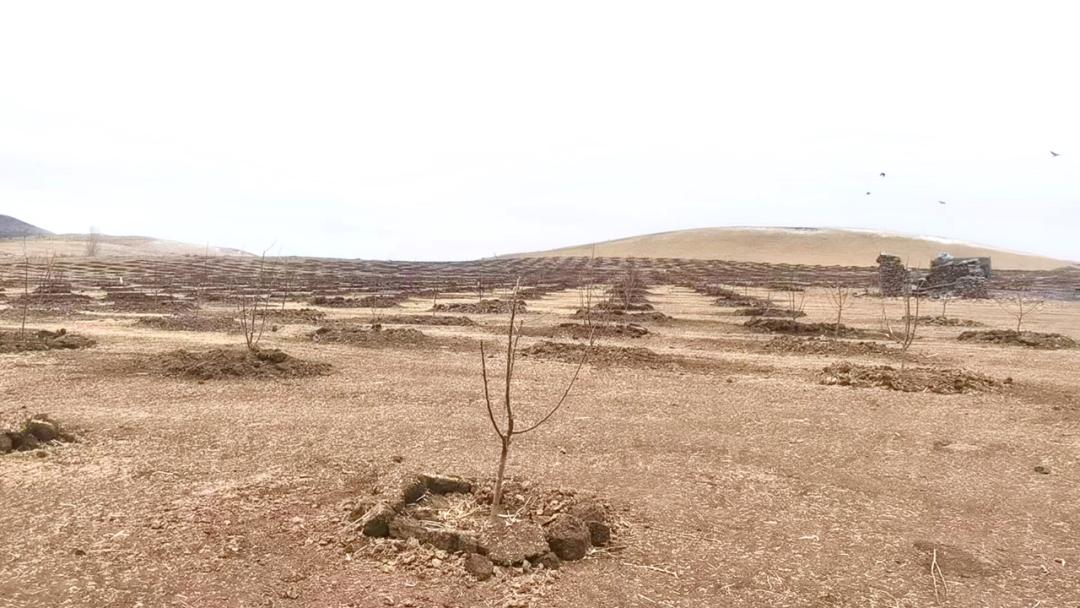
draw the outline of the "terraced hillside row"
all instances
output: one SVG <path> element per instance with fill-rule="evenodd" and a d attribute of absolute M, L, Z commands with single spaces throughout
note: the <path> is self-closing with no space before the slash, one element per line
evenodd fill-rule
<path fill-rule="evenodd" d="M 644 282 L 692 285 L 704 282 L 765 286 L 783 284 L 821 286 L 841 282 L 856 288 L 875 289 L 878 275 L 876 267 L 799 265 L 679 259 L 555 257 L 537 258 L 495 258 L 464 262 L 407 262 L 290 257 L 266 259 L 262 280 L 295 292 L 325 295 L 357 291 L 416 293 L 506 287 L 520 278 L 525 284 L 561 288 L 577 286 L 589 281 L 606 282 L 634 267 Z M 137 285 L 179 294 L 214 293 L 259 284 L 260 259 L 236 256 L 179 256 L 170 258 L 80 258 L 30 259 L 30 275 L 37 277 L 47 274 L 60 277 L 79 289 Z M 1001 289 L 1019 280 L 1031 282 L 1043 295 L 1060 299 L 1075 299 L 1080 282 L 1080 268 L 1070 267 L 1049 271 L 996 271 L 991 288 Z M 26 270 L 23 262 L 15 258 L 0 261 L 0 280 L 9 285 L 19 284 Z"/>

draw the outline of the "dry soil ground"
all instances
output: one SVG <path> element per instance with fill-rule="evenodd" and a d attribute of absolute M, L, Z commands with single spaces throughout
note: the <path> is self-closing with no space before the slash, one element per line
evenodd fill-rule
<path fill-rule="evenodd" d="M 485 582 L 472 581 L 454 556 L 406 558 L 387 546 L 346 551 L 345 509 L 374 479 L 406 469 L 491 478 L 499 451 L 483 410 L 475 339 L 494 339 L 504 316 L 474 315 L 474 327 L 419 327 L 425 334 L 455 339 L 377 348 L 311 342 L 306 336 L 315 326 L 286 325 L 264 341 L 293 355 L 334 365 L 331 375 L 298 379 L 197 381 L 161 378 L 131 363 L 144 354 L 240 343 L 239 335 L 151 330 L 123 314 L 34 321 L 34 328 L 66 328 L 99 341 L 93 349 L 0 355 L 0 385 L 4 411 L 48 412 L 79 434 L 79 443 L 0 456 L 0 606 L 202 607 L 221 606 L 642 606 L 1080 606 L 1080 350 L 1040 351 L 956 342 L 960 327 L 925 328 L 912 352 L 940 366 L 962 366 L 1015 382 L 999 392 L 945 395 L 821 385 L 818 373 L 834 356 L 774 353 L 755 347 L 771 337 L 749 332 L 710 298 L 680 287 L 653 286 L 650 300 L 675 321 L 648 324 L 649 336 L 605 342 L 717 362 L 715 368 L 587 366 L 563 413 L 515 446 L 509 473 L 531 483 L 598 493 L 615 507 L 621 524 L 613 547 L 551 573 L 503 574 Z M 574 367 L 568 363 L 529 357 L 519 363 L 519 402 L 529 415 L 551 401 Z M 566 323 L 580 299 L 569 290 L 530 302 L 525 327 Z M 1051 303 L 1028 323 L 1030 329 L 1061 332 L 1080 340 L 1080 303 Z M 1007 329 L 1011 322 L 994 303 L 952 303 L 948 314 Z M 844 322 L 869 329 L 878 327 L 879 299 L 857 297 Z M 827 321 L 831 316 L 823 292 L 809 294 L 806 321 Z M 364 311 L 327 310 L 330 319 L 364 319 Z M 394 314 L 421 312 L 431 303 L 413 299 Z M 894 359 L 862 358 L 860 363 L 895 363 Z"/>

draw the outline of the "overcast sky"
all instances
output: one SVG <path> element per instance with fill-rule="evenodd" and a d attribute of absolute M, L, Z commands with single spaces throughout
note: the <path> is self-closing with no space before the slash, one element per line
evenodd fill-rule
<path fill-rule="evenodd" d="M 86 232 L 92 224 L 108 234 L 135 234 L 258 250 L 276 241 L 279 253 L 398 259 L 463 259 L 683 228 L 734 225 L 841 226 L 943 236 L 1080 261 L 1080 11 L 1075 2 L 872 2 L 447 2 L 55 2 L 38 0 L 0 4 L 0 211 L 57 232 Z"/>

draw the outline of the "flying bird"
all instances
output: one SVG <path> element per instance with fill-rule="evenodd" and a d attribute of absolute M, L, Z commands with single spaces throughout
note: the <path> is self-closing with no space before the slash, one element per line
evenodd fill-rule
<path fill-rule="evenodd" d="M 1060 156 L 1060 154 L 1055 152 L 1051 150 L 1050 153 L 1052 157 L 1056 157 Z"/>
<path fill-rule="evenodd" d="M 871 193 L 872 192 L 868 191 L 864 194 L 869 195 L 871 195 Z"/>
<path fill-rule="evenodd" d="M 947 203 L 945 201 L 939 200 L 938 203 L 942 205 L 946 205 Z"/>
<path fill-rule="evenodd" d="M 880 175 L 880 177 L 886 177 L 886 173 L 885 172 L 881 172 Z"/>

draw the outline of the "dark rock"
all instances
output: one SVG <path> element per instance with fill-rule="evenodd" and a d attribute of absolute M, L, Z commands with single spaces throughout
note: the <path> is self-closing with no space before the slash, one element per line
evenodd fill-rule
<path fill-rule="evenodd" d="M 488 532 L 483 536 L 483 542 L 487 549 L 489 558 L 495 563 L 504 566 L 517 565 L 530 560 L 538 558 L 549 551 L 548 545 L 544 531 L 539 525 L 528 521 L 518 521 L 508 526 L 497 525 L 495 529 Z"/>
<path fill-rule="evenodd" d="M 390 533 L 390 525 L 396 516 L 395 510 L 386 502 L 380 501 L 366 511 L 358 520 L 358 525 L 364 535 L 372 537 L 387 537 Z"/>
<path fill-rule="evenodd" d="M 545 569 L 552 570 L 559 568 L 561 561 L 559 557 L 554 553 L 549 551 L 536 560 L 535 564 L 541 566 Z"/>
<path fill-rule="evenodd" d="M 594 501 L 585 501 L 574 504 L 568 512 L 585 523 L 590 533 L 590 541 L 593 546 L 603 546 L 609 544 L 611 537 L 611 528 L 607 521 L 607 513 L 602 505 Z"/>
<path fill-rule="evenodd" d="M 423 479 L 418 476 L 412 476 L 405 479 L 401 486 L 399 497 L 401 504 L 405 505 L 415 503 L 427 493 L 428 489 Z"/>
<path fill-rule="evenodd" d="M 569 514 L 559 514 L 548 525 L 544 532 L 550 548 L 560 559 L 570 561 L 581 559 L 586 553 L 591 543 L 591 537 L 588 527 L 578 518 Z"/>
<path fill-rule="evenodd" d="M 11 446 L 10 451 L 15 451 L 20 449 L 23 442 L 24 438 L 23 434 L 18 432 L 7 432 L 3 433 L 7 438 Z"/>
<path fill-rule="evenodd" d="M 464 479 L 457 477 L 432 474 L 421 474 L 420 479 L 428 492 L 434 494 L 465 493 L 471 493 L 473 488 L 472 483 Z"/>
<path fill-rule="evenodd" d="M 485 581 L 493 576 L 494 568 L 492 561 L 485 556 L 473 553 L 468 555 L 464 562 L 464 567 L 466 571 L 478 580 Z"/>
<path fill-rule="evenodd" d="M 39 442 L 47 442 L 55 440 L 59 437 L 59 429 L 54 423 L 47 419 L 43 418 L 34 418 L 29 421 L 27 425 L 27 432 L 33 435 Z"/>
<path fill-rule="evenodd" d="M 21 436 L 21 441 L 18 447 L 19 451 L 28 451 L 36 449 L 40 447 L 40 443 L 34 435 L 30 433 L 26 433 Z"/>

